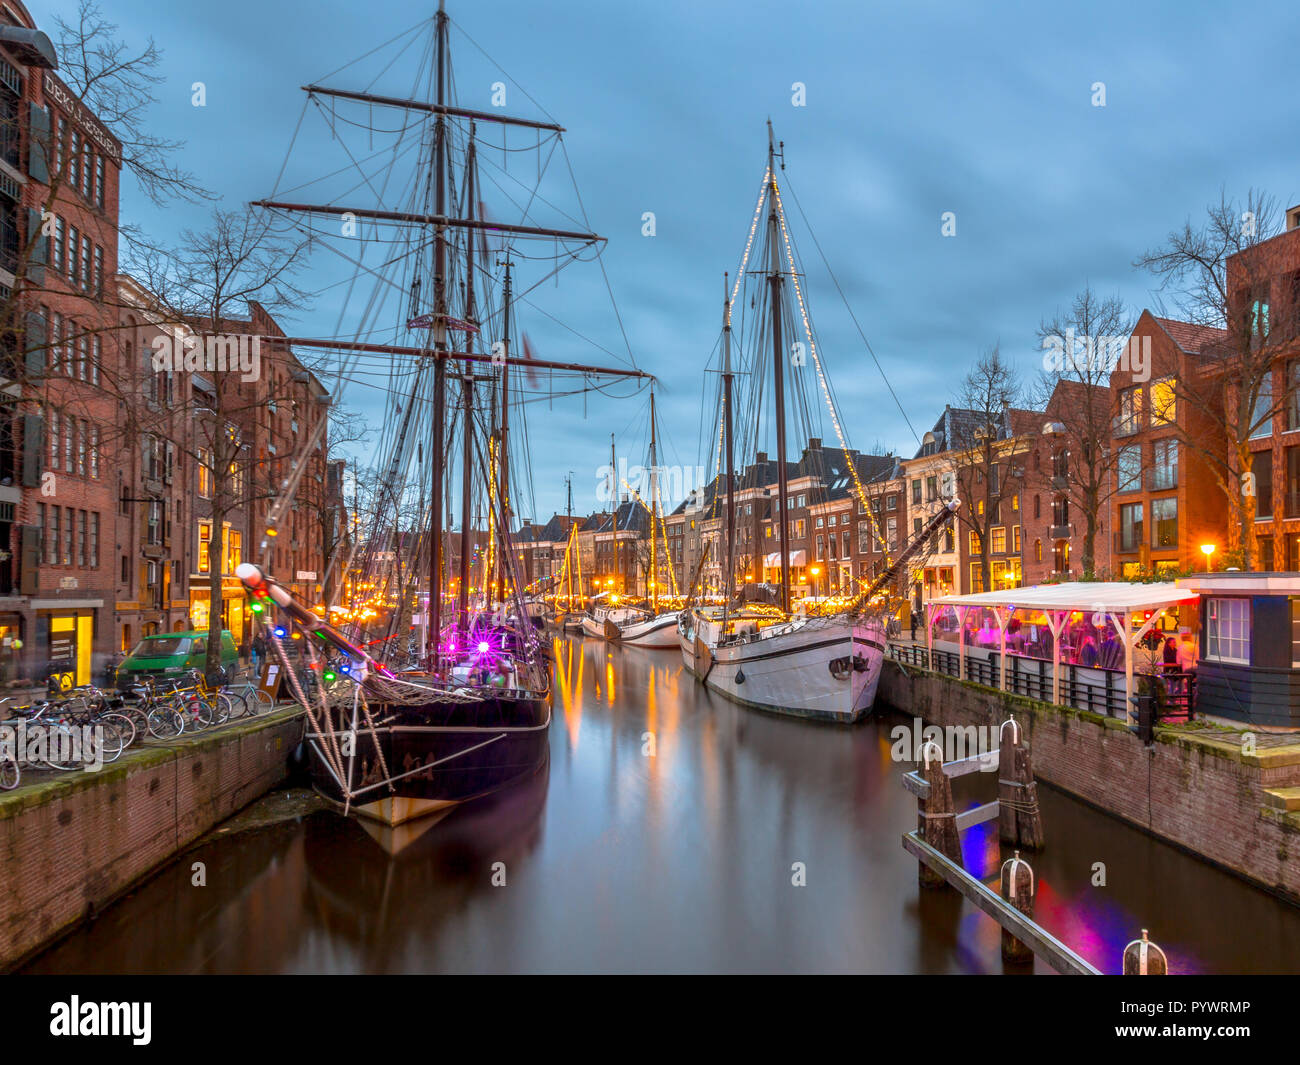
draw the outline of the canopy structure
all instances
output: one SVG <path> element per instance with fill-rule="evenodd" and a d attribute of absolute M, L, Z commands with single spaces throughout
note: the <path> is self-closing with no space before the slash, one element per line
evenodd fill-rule
<path fill-rule="evenodd" d="M 1053 702 L 1060 702 L 1060 634 L 1074 612 L 1091 613 L 1098 625 L 1111 624 L 1125 649 L 1125 689 L 1131 724 L 1133 720 L 1134 670 L 1134 650 L 1170 608 L 1199 600 L 1198 592 L 1170 583 L 1074 582 L 933 598 L 925 603 L 927 646 L 933 652 L 933 621 L 949 608 L 954 612 L 958 623 L 960 678 L 967 679 L 965 618 L 972 609 L 988 608 L 999 627 L 1000 653 L 999 686 L 1005 690 L 1007 664 L 1006 645 L 1007 627 L 1017 609 L 1042 612 L 1052 635 Z M 1140 614 L 1145 620 L 1135 632 L 1132 620 Z"/>

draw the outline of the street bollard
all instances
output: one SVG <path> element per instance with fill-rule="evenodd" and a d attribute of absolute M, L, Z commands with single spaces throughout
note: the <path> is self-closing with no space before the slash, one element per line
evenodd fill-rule
<path fill-rule="evenodd" d="M 1035 886 L 1033 871 L 1028 862 L 1021 858 L 1017 849 L 1012 857 L 1002 864 L 1000 876 L 1000 892 L 1003 899 L 1011 903 L 1018 911 L 1031 920 L 1033 919 Z M 1021 963 L 1032 962 L 1034 954 L 1030 947 L 1018 939 L 1004 927 L 1001 933 L 1001 952 L 1004 960 Z"/>

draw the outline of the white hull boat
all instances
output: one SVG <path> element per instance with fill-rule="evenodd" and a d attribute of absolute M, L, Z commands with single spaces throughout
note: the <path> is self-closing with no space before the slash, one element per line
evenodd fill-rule
<path fill-rule="evenodd" d="M 649 619 L 630 623 L 619 626 L 619 641 L 631 645 L 652 648 L 674 648 L 678 646 L 678 613 L 656 615 Z"/>
<path fill-rule="evenodd" d="M 872 710 L 886 650 L 883 623 L 869 619 L 855 619 L 848 616 L 800 618 L 760 628 L 754 620 L 729 619 L 724 635 L 720 610 L 716 617 L 698 609 L 681 613 L 677 634 L 685 667 L 708 688 L 741 705 L 775 713 L 843 723 L 856 722 Z"/>

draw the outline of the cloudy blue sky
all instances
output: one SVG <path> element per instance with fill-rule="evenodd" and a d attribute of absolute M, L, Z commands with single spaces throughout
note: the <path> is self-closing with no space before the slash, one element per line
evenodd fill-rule
<path fill-rule="evenodd" d="M 1292 2 L 1213 5 L 1121 2 L 990 4 L 659 0 L 654 3 L 482 1 L 451 3 L 451 17 L 569 131 L 565 141 L 592 226 L 610 239 L 604 260 L 637 361 L 663 380 L 660 408 L 669 461 L 696 462 L 703 366 L 717 338 L 722 272 L 737 262 L 762 171 L 766 117 L 772 117 L 810 221 L 913 425 L 924 433 L 972 360 L 994 342 L 1029 373 L 1039 362 L 1036 325 L 1085 284 L 1124 296 L 1136 309 L 1154 302 L 1151 281 L 1131 268 L 1133 257 L 1226 190 L 1266 189 L 1286 206 L 1300 201 L 1296 113 L 1300 18 Z M 103 8 L 130 42 L 153 36 L 166 55 L 156 128 L 187 141 L 186 164 L 230 206 L 269 194 L 302 107 L 300 88 L 431 14 L 435 5 L 397 0 L 176 4 L 115 0 Z M 807 242 L 810 299 L 853 442 L 912 452 L 916 443 Z M 620 404 L 570 402 L 532 415 L 537 513 L 563 507 L 563 476 L 574 470 L 576 509 L 594 508 L 594 454 L 614 431 L 639 448 L 642 400 Z M 455 36 L 461 104 L 486 109 L 495 72 Z M 564 308 L 572 326 L 612 350 L 624 348 L 607 301 L 591 299 Z M 203 220 L 192 208 L 151 209 L 127 189 L 122 212 L 165 238 Z M 593 359 L 539 322 L 531 329 L 543 357 Z M 332 334 L 338 312 L 327 299 L 290 325 L 306 333 Z M 36 2 L 32 12 L 43 25 L 73 4 Z M 318 128 L 306 146 L 325 160 L 331 145 Z M 957 236 L 940 235 L 945 211 L 956 212 Z M 206 107 L 190 106 L 195 81 L 207 85 Z M 657 234 L 641 236 L 644 211 L 656 212 Z M 792 106 L 792 83 L 806 84 L 806 106 Z M 1092 106 L 1096 82 L 1105 84 L 1105 107 Z"/>

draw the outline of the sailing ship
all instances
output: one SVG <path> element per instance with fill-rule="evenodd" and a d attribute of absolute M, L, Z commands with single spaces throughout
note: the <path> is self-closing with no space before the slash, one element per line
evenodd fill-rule
<path fill-rule="evenodd" d="M 384 273 L 373 306 L 394 288 L 409 295 L 409 306 L 399 307 L 397 328 L 414 342 L 388 345 L 359 340 L 288 338 L 287 344 L 407 361 L 409 392 L 394 392 L 379 494 L 393 512 L 413 495 L 406 471 L 414 462 L 424 531 L 415 557 L 425 559 L 428 587 L 422 669 L 399 670 L 368 652 L 356 633 L 346 633 L 297 601 L 265 567 L 246 563 L 238 569 L 256 617 L 282 613 L 302 640 L 317 683 L 302 684 L 279 637 L 270 639 L 294 696 L 307 708 L 310 771 L 315 789 L 343 810 L 394 826 L 497 791 L 541 772 L 547 761 L 551 710 L 551 664 L 535 623 L 542 605 L 525 597 L 512 537 L 513 498 L 511 413 L 518 374 L 559 373 L 584 381 L 602 374 L 645 381 L 644 371 L 548 361 L 512 355 L 514 242 L 535 239 L 555 245 L 558 266 L 605 240 L 594 233 L 520 223 L 490 221 L 481 201 L 479 124 L 504 132 L 523 129 L 556 143 L 564 130 L 557 124 L 458 106 L 450 69 L 447 15 L 440 1 L 421 84 L 431 86 L 425 98 L 410 99 L 316 84 L 304 88 L 337 133 L 336 111 L 351 107 L 351 127 L 393 135 L 392 165 L 417 159 L 408 183 L 367 175 L 344 190 L 371 189 L 377 203 L 258 201 L 255 205 L 320 240 L 312 220 L 343 218 L 384 232 Z M 450 535 L 453 475 L 460 465 L 459 573 L 453 575 Z M 419 152 L 407 152 L 411 129 L 419 132 Z M 278 500 L 272 515 L 293 505 L 289 492 Z M 377 513 L 371 543 L 384 543 Z M 502 243 L 495 256 L 488 251 L 488 236 Z M 487 517 L 482 544 L 475 515 Z M 391 126 L 374 115 L 397 116 Z M 459 464 L 452 445 L 459 433 Z"/>
<path fill-rule="evenodd" d="M 923 529 L 878 578 L 838 611 L 822 614 L 792 610 L 789 503 L 786 439 L 786 352 L 782 336 L 787 317 L 786 284 L 794 285 L 807 342 L 815 353 L 814 338 L 802 294 L 777 180 L 776 147 L 769 121 L 767 171 L 735 289 L 724 293 L 722 352 L 722 446 L 725 452 L 724 593 L 723 605 L 691 607 L 680 614 L 676 633 L 685 668 L 710 690 L 740 704 L 761 710 L 827 721 L 853 723 L 872 710 L 885 652 L 886 611 L 872 603 L 956 509 L 955 500 L 940 508 Z M 764 204 L 767 217 L 762 241 L 768 257 L 763 279 L 771 318 L 764 324 L 771 341 L 771 378 L 778 489 L 772 513 L 779 541 L 777 603 L 740 605 L 734 602 L 736 521 L 733 426 L 732 305 L 745 274 Z M 844 446 L 847 468 L 869 521 L 876 523 L 852 458 Z M 817 362 L 817 376 L 833 414 L 834 406 L 822 366 Z M 752 550 L 761 551 L 757 538 Z"/>

